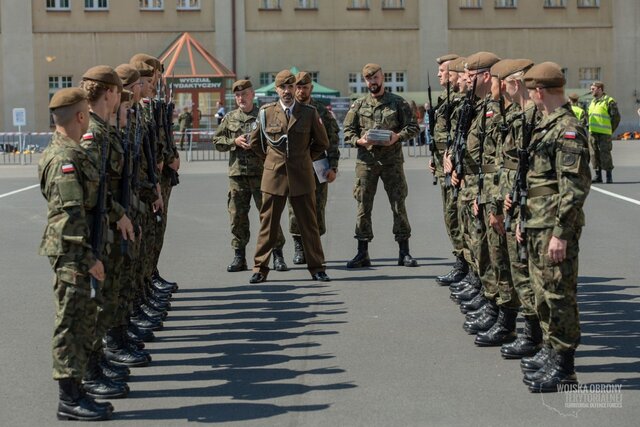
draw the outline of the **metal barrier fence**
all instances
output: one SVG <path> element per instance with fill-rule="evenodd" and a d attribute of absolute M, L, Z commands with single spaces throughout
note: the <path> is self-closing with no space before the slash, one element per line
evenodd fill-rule
<path fill-rule="evenodd" d="M 0 165 L 7 164 L 18 164 L 27 165 L 32 163 L 34 153 L 41 152 L 47 144 L 52 134 L 51 132 L 0 132 Z"/>

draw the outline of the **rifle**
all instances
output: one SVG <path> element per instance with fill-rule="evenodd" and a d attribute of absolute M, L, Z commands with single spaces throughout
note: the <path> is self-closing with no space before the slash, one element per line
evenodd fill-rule
<path fill-rule="evenodd" d="M 165 115 L 163 123 L 168 146 L 169 146 L 174 153 L 177 153 L 175 146 L 175 142 L 173 132 L 173 117 L 175 105 L 173 101 L 173 82 L 169 86 L 168 100 L 165 104 L 165 110 L 164 108 Z M 170 167 L 167 167 L 171 187 L 180 184 L 178 172 Z"/>
<path fill-rule="evenodd" d="M 127 123 L 123 134 L 120 128 L 120 115 L 118 110 L 116 121 L 116 126 L 121 138 L 121 142 L 124 153 L 124 162 L 121 181 L 121 192 L 120 203 L 123 207 L 128 217 L 132 219 L 131 210 L 131 185 L 130 187 L 131 173 L 130 163 L 131 157 L 131 151 L 129 139 L 130 127 L 131 123 L 130 116 L 130 110 L 127 109 Z M 131 259 L 132 255 L 129 249 L 129 241 L 125 239 L 121 239 L 121 252 Z"/>
<path fill-rule="evenodd" d="M 478 182 L 478 190 L 476 198 L 476 203 L 478 211 L 475 222 L 477 232 L 481 232 L 483 228 L 483 216 L 482 207 L 483 203 L 481 201 L 482 193 L 484 186 L 484 173 L 482 170 L 484 147 L 484 141 L 486 137 L 486 123 L 487 107 L 489 100 L 488 96 L 484 101 L 482 112 L 480 131 L 478 135 L 479 143 L 479 159 Z"/>
<path fill-rule="evenodd" d="M 433 106 L 432 99 L 432 94 L 431 90 L 429 73 L 427 74 L 428 80 L 428 90 L 429 110 L 426 112 L 428 116 L 429 126 L 427 130 L 429 138 L 429 143 L 428 145 L 432 160 L 431 159 L 431 163 L 435 166 L 435 145 L 434 140 L 435 118 L 435 110 Z M 435 185 L 437 184 L 437 177 L 434 170 L 432 184 Z"/>
<path fill-rule="evenodd" d="M 100 142 L 100 164 L 98 194 L 98 203 L 94 209 L 93 224 L 91 228 L 91 245 L 93 253 L 97 260 L 101 260 L 102 256 L 102 250 L 105 218 L 107 213 L 106 208 L 106 195 L 107 187 L 106 179 L 107 157 L 107 142 L 104 136 Z M 100 286 L 99 282 L 95 277 L 91 276 L 91 287 L 90 298 L 95 298 Z"/>
<path fill-rule="evenodd" d="M 456 174 L 459 180 L 462 180 L 463 176 L 463 162 L 466 150 L 466 141 L 471 124 L 474 112 L 474 108 L 473 101 L 475 96 L 475 92 L 477 84 L 477 77 L 474 77 L 472 88 L 467 94 L 462 104 L 460 115 L 457 126 L 454 145 L 455 157 L 454 156 L 455 170 Z M 453 201 L 457 201 L 460 183 L 456 186 L 453 186 L 453 191 L 452 195 Z"/>
<path fill-rule="evenodd" d="M 451 109 L 452 109 L 450 97 L 450 81 L 451 80 L 447 79 L 446 94 L 446 98 L 447 102 L 445 111 L 445 115 L 446 127 L 445 126 L 446 134 L 446 148 L 445 153 L 450 151 L 452 143 L 451 136 Z M 445 185 L 447 188 L 451 187 L 451 174 L 446 172 L 445 177 Z"/>
<path fill-rule="evenodd" d="M 155 141 L 157 129 L 153 120 L 155 112 L 151 100 L 149 100 L 149 107 L 152 120 L 147 127 L 147 130 L 142 141 L 144 153 L 147 161 L 147 176 L 154 189 L 157 188 L 157 180 L 155 172 L 157 168 L 155 145 Z M 162 221 L 162 217 L 156 212 L 156 221 L 160 222 Z"/>

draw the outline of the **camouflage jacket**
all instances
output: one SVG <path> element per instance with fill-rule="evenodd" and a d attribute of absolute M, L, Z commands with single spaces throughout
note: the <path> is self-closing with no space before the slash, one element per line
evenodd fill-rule
<path fill-rule="evenodd" d="M 357 162 L 369 165 L 377 164 L 382 165 L 398 163 L 403 163 L 402 142 L 407 141 L 417 136 L 420 131 L 416 118 L 407 102 L 402 97 L 385 91 L 383 96 L 378 99 L 369 94 L 357 100 L 353 103 L 344 120 L 344 142 L 358 148 L 357 157 Z M 356 144 L 357 140 L 362 137 L 371 129 L 387 129 L 399 134 L 399 140 L 391 146 L 372 146 L 367 149 Z"/>
<path fill-rule="evenodd" d="M 466 141 L 466 149 L 464 154 L 462 167 L 464 182 L 459 196 L 462 201 L 471 201 L 475 199 L 478 191 L 478 178 L 481 164 L 480 153 L 480 135 L 485 99 L 475 98 L 473 119 L 472 117 Z"/>
<path fill-rule="evenodd" d="M 330 167 L 337 170 L 340 157 L 339 140 L 339 127 L 335 119 L 323 103 L 311 98 L 310 105 L 316 108 L 325 128 L 329 142 L 329 147 L 326 151 L 326 156 L 321 156 L 320 158 L 326 157 L 328 159 Z"/>
<path fill-rule="evenodd" d="M 479 172 L 483 177 L 483 186 L 480 201 L 484 204 L 495 205 L 495 200 L 498 194 L 498 173 L 497 158 L 498 148 L 501 138 L 502 117 L 500 109 L 500 101 L 489 98 L 486 105 L 486 111 L 483 110 L 486 119 L 480 120 L 481 126 L 485 125 L 485 136 L 482 148 L 482 155 L 481 168 Z"/>
<path fill-rule="evenodd" d="M 216 150 L 223 152 L 230 151 L 229 158 L 229 176 L 261 176 L 263 172 L 263 161 L 251 149 L 247 150 L 239 149 L 235 144 L 235 139 L 243 134 L 247 135 L 247 142 L 249 142 L 249 133 L 258 126 L 256 121 L 259 109 L 254 107 L 251 112 L 247 113 L 238 108 L 226 114 L 217 129 L 213 141 Z"/>
<path fill-rule="evenodd" d="M 456 112 L 463 99 L 463 95 L 451 91 L 449 97 L 449 104 L 447 100 L 446 92 L 439 97 L 435 113 L 434 144 L 434 160 L 436 168 L 436 174 L 439 178 L 444 176 L 443 165 L 443 160 L 444 154 L 447 148 L 447 117 L 449 117 L 450 124 L 449 139 L 449 143 L 453 144 L 454 135 L 457 123 L 457 117 Z"/>
<path fill-rule="evenodd" d="M 588 141 L 586 129 L 580 124 L 567 103 L 543 118 L 534 129 L 529 149 L 530 153 L 527 180 L 530 195 L 527 201 L 526 224 L 527 228 L 553 228 L 553 235 L 565 240 L 572 236 L 576 229 L 584 225 L 583 206 L 590 189 L 591 179 L 590 175 Z M 551 194 L 535 196 L 546 186 Z"/>
<path fill-rule="evenodd" d="M 187 129 L 192 127 L 193 123 L 193 118 L 190 112 L 184 112 L 179 115 L 178 120 L 179 131 L 183 132 Z"/>
<path fill-rule="evenodd" d="M 96 207 L 98 200 L 99 172 L 89 155 L 78 143 L 55 131 L 39 162 L 38 172 L 41 191 L 47 202 L 47 218 L 48 222 L 43 235 L 39 250 L 40 255 L 52 257 L 63 256 L 77 264 L 81 271 L 88 271 L 96 261 L 91 245 L 92 214 Z"/>

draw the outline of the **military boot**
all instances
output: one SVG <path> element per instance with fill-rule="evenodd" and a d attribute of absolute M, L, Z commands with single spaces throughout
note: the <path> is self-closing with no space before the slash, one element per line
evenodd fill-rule
<path fill-rule="evenodd" d="M 498 307 L 494 304 L 489 304 L 489 300 L 486 300 L 486 302 L 483 306 L 478 309 L 474 311 L 469 311 L 465 316 L 465 321 L 471 321 L 480 317 L 484 315 L 485 313 L 490 312 L 492 316 L 498 316 Z"/>
<path fill-rule="evenodd" d="M 368 252 L 368 241 L 364 240 L 358 240 L 358 246 L 357 253 L 354 258 L 347 263 L 347 268 L 359 268 L 371 266 L 371 263 Z"/>
<path fill-rule="evenodd" d="M 293 235 L 294 247 L 294 252 L 293 263 L 297 265 L 304 264 L 306 263 L 303 245 L 301 236 Z"/>
<path fill-rule="evenodd" d="M 602 177 L 602 170 L 598 169 L 596 169 L 595 174 L 592 180 L 592 183 L 601 183 L 603 182 Z"/>
<path fill-rule="evenodd" d="M 158 269 L 156 268 L 152 274 L 152 279 L 158 281 L 164 285 L 172 288 L 171 290 L 172 292 L 176 292 L 178 290 L 178 286 L 177 282 L 171 281 L 168 280 L 163 278 L 159 273 Z"/>
<path fill-rule="evenodd" d="M 227 267 L 227 272 L 236 272 L 245 271 L 248 269 L 246 260 L 245 255 L 245 249 L 243 248 L 241 249 L 235 249 L 235 254 L 233 259 L 231 263 Z"/>
<path fill-rule="evenodd" d="M 529 384 L 529 390 L 534 393 L 543 392 L 557 392 L 560 385 L 572 385 L 578 383 L 575 371 L 575 349 L 561 351 L 556 351 L 550 367 L 542 377 Z"/>
<path fill-rule="evenodd" d="M 495 308 L 495 311 L 492 310 L 488 310 L 478 318 L 468 321 L 463 324 L 463 329 L 468 333 L 473 335 L 488 330 L 496 323 L 498 316 L 497 311 L 498 313 L 497 306 L 495 301 L 488 301 L 490 302 L 486 305 L 490 305 Z"/>
<path fill-rule="evenodd" d="M 272 253 L 273 257 L 273 266 L 274 270 L 279 271 L 288 271 L 289 269 L 284 259 L 283 252 L 281 248 L 279 249 L 273 249 Z"/>
<path fill-rule="evenodd" d="M 398 241 L 399 249 L 398 266 L 413 267 L 419 266 L 416 260 L 410 255 L 409 248 L 409 240 Z"/>
<path fill-rule="evenodd" d="M 131 321 L 130 321 L 128 326 L 127 333 L 131 340 L 141 340 L 144 342 L 151 342 L 155 340 L 155 335 L 152 330 L 148 329 L 141 328 L 136 325 Z"/>
<path fill-rule="evenodd" d="M 463 302 L 471 301 L 474 298 L 481 293 L 480 290 L 472 286 L 470 286 L 458 292 L 452 292 L 450 297 L 455 303 L 459 304 Z"/>
<path fill-rule="evenodd" d="M 477 310 L 486 304 L 488 301 L 484 296 L 484 292 L 479 292 L 472 300 L 468 301 L 464 301 L 460 303 L 460 311 L 464 314 Z"/>
<path fill-rule="evenodd" d="M 436 282 L 440 285 L 444 286 L 448 286 L 452 284 L 460 281 L 465 278 L 469 270 L 468 264 L 462 255 L 458 255 L 456 260 L 450 272 L 444 275 L 438 276 L 436 278 Z"/>
<path fill-rule="evenodd" d="M 502 345 L 501 354 L 504 359 L 519 359 L 523 357 L 533 356 L 540 348 L 542 341 L 542 331 L 537 317 L 533 316 L 528 316 L 524 318 L 524 326 L 522 334 L 519 334 L 516 340 L 511 343 Z"/>
<path fill-rule="evenodd" d="M 92 353 L 89 358 L 85 375 L 83 381 L 83 388 L 87 395 L 96 398 L 122 398 L 128 396 L 129 388 L 127 384 L 119 381 L 112 380 L 104 376 L 98 364 L 99 357 L 96 353 Z"/>
<path fill-rule="evenodd" d="M 532 373 L 537 371 L 544 366 L 552 350 L 550 345 L 547 344 L 541 347 L 541 348 L 534 356 L 530 357 L 523 357 L 520 362 L 521 370 L 525 373 Z"/>
<path fill-rule="evenodd" d="M 139 367 L 148 366 L 151 358 L 146 351 L 133 348 L 134 344 L 130 344 L 125 337 L 126 332 L 124 327 L 119 327 L 110 329 L 107 335 L 106 344 L 104 350 L 105 358 L 114 365 L 130 367 Z"/>
<path fill-rule="evenodd" d="M 482 287 L 481 286 L 481 282 L 478 277 L 474 271 L 470 270 L 464 278 L 458 282 L 455 282 L 449 285 L 449 290 L 452 292 L 458 292 L 470 286 L 478 288 Z"/>
<path fill-rule="evenodd" d="M 613 171 L 609 170 L 607 171 L 606 172 L 606 183 L 608 184 L 613 183 L 612 172 Z"/>
<path fill-rule="evenodd" d="M 112 364 L 105 356 L 103 351 L 99 356 L 99 366 L 103 373 L 107 378 L 121 382 L 125 382 L 129 379 L 130 371 L 128 367 L 124 366 L 120 366 Z"/>
<path fill-rule="evenodd" d="M 555 361 L 556 353 L 554 349 L 550 348 L 549 352 L 544 360 L 544 364 L 537 370 L 533 372 L 528 372 L 524 373 L 523 379 L 523 383 L 529 386 L 546 375 L 549 370 L 553 367 Z"/>
<path fill-rule="evenodd" d="M 478 346 L 498 346 L 512 341 L 516 339 L 516 318 L 518 313 L 517 309 L 500 307 L 498 317 L 494 325 L 490 329 L 485 332 L 479 332 L 476 337 L 474 343 Z"/>
<path fill-rule="evenodd" d="M 82 393 L 79 382 L 72 378 L 66 378 L 58 380 L 59 386 L 59 401 L 56 415 L 59 420 L 69 420 L 96 421 L 107 420 L 112 417 L 113 407 L 109 404 L 105 403 L 98 405 L 91 399 Z"/>

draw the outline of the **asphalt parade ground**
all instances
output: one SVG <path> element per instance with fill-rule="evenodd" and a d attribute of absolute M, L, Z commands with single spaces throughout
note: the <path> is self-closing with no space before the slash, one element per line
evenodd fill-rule
<path fill-rule="evenodd" d="M 580 243 L 579 305 L 583 336 L 576 361 L 581 390 L 543 395 L 529 393 L 523 383 L 518 361 L 502 360 L 498 348 L 478 348 L 462 328 L 463 316 L 449 297 L 448 289 L 437 285 L 433 278 L 448 271 L 453 261 L 442 221 L 440 191 L 425 168 L 427 158 L 406 158 L 406 174 L 410 185 L 407 206 L 412 227 L 411 254 L 419 260 L 419 268 L 397 267 L 398 249 L 391 232 L 391 214 L 385 192 L 379 184 L 373 217 L 375 238 L 370 246 L 373 267 L 348 271 L 344 265 L 355 253 L 355 202 L 353 198 L 354 156 L 341 162 L 338 179 L 330 186 L 327 210 L 327 233 L 322 239 L 332 283 L 313 282 L 305 268 L 291 264 L 293 243 L 288 233 L 284 254 L 292 271 L 270 273 L 266 284 L 248 285 L 250 272 L 226 273 L 232 255 L 228 222 L 226 161 L 182 163 L 181 183 L 171 197 L 168 229 L 160 266 L 162 275 L 180 284 L 164 327 L 147 346 L 154 360 L 148 368 L 132 368 L 129 398 L 115 401 L 114 426 L 181 426 L 199 423 L 241 426 L 573 426 L 638 426 L 640 397 L 640 142 L 615 142 L 615 184 L 594 186 L 586 202 L 586 225 Z M 51 270 L 46 258 L 36 255 L 46 218 L 46 205 L 37 186 L 36 163 L 29 166 L 0 166 L 0 426 L 56 426 L 57 385 L 51 378 L 51 337 L 54 313 Z M 256 244 L 257 212 L 252 207 L 252 239 L 247 251 L 250 259 Z"/>

